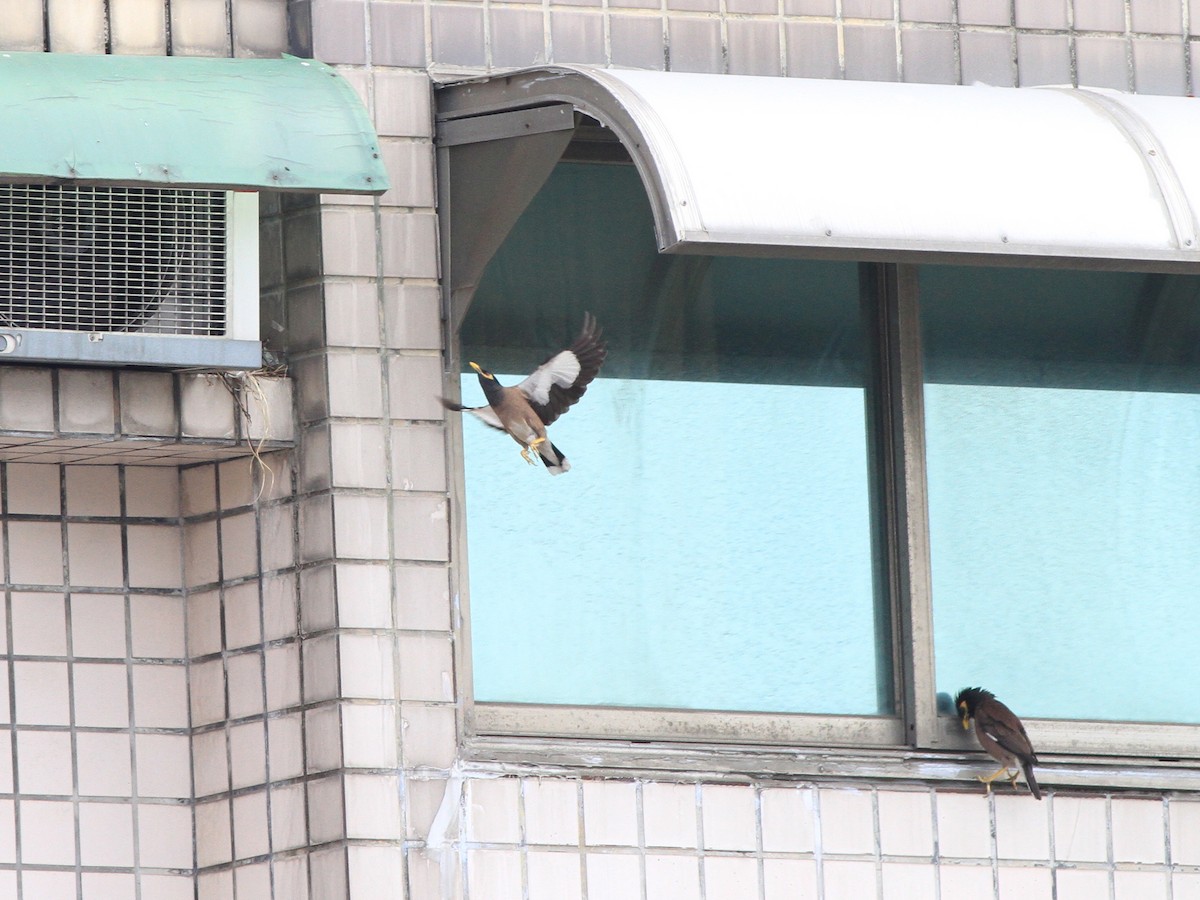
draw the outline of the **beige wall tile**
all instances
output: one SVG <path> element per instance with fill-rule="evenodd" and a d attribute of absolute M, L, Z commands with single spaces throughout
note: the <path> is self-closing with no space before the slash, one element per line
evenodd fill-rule
<path fill-rule="evenodd" d="M 227 798 L 199 802 L 195 808 L 196 847 L 197 861 L 201 867 L 210 866 L 231 861 L 232 857 L 231 826 L 231 814 L 230 803 Z"/>
<path fill-rule="evenodd" d="M 927 792 L 880 791 L 878 797 L 881 853 L 889 855 L 931 856 L 933 851 L 932 832 L 932 812 L 930 796 Z"/>
<path fill-rule="evenodd" d="M 932 865 L 883 862 L 882 867 L 883 900 L 920 900 L 937 896 L 937 869 Z"/>
<path fill-rule="evenodd" d="M 124 583 L 122 537 L 121 526 L 115 525 L 71 522 L 67 524 L 68 568 L 72 586 L 85 587 L 121 587 Z"/>
<path fill-rule="evenodd" d="M 132 788 L 131 745 L 130 735 L 123 733 L 112 734 L 108 733 L 79 732 L 76 736 L 76 761 L 80 796 L 129 797 Z M 146 796 L 153 796 L 140 784 L 141 779 L 139 774 L 139 791 Z M 22 770 L 22 791 L 30 790 L 24 781 L 24 764 Z"/>
<path fill-rule="evenodd" d="M 583 781 L 585 842 L 590 847 L 611 845 L 632 847 L 638 845 L 638 824 L 636 786 L 632 782 L 609 781 Z"/>
<path fill-rule="evenodd" d="M 999 900 L 1052 900 L 1053 894 L 1052 879 L 1049 869 L 1043 868 L 1011 867 L 1000 867 L 998 872 Z"/>
<path fill-rule="evenodd" d="M 393 840 L 398 841 L 403 838 L 403 826 L 400 810 L 398 776 L 360 773 L 348 773 L 344 776 L 346 835 L 350 839 Z"/>
<path fill-rule="evenodd" d="M 748 858 L 710 856 L 704 859 L 703 868 L 704 874 L 705 900 L 740 900 L 747 897 L 754 897 L 759 889 L 759 868 L 757 860 Z"/>
<path fill-rule="evenodd" d="M 177 589 L 183 585 L 183 551 L 182 542 L 186 532 L 172 526 L 146 525 L 129 525 L 127 529 L 129 581 L 132 588 Z M 199 529 L 190 533 L 202 540 L 207 540 L 212 530 Z M 193 563 L 209 563 L 202 552 L 193 556 Z M 195 573 L 201 578 L 210 571 L 201 566 Z M 194 551 L 201 548 L 193 547 Z"/>
<path fill-rule="evenodd" d="M 131 805 L 127 804 L 80 802 L 78 809 L 78 824 L 80 836 L 80 861 L 83 866 L 131 867 L 134 863 L 133 818 Z"/>
<path fill-rule="evenodd" d="M 7 465 L 7 500 L 9 513 L 58 516 L 61 511 L 60 470 L 59 466 L 13 463 Z"/>
<path fill-rule="evenodd" d="M 874 852 L 872 792 L 853 789 L 823 789 L 818 789 L 820 824 L 823 850 L 828 853 L 870 853 Z"/>
<path fill-rule="evenodd" d="M 535 779 L 522 779 L 525 823 L 525 838 L 527 843 L 534 844 L 577 846 L 579 842 L 579 822 L 578 783 L 573 780 Z"/>
<path fill-rule="evenodd" d="M 437 635 L 401 635 L 398 639 L 400 686 L 401 696 L 407 700 L 451 701 L 455 699 L 454 680 L 453 647 L 449 637 Z"/>
<path fill-rule="evenodd" d="M 764 900 L 815 900 L 818 896 L 817 874 L 815 860 L 780 859 L 764 859 L 763 870 Z"/>
<path fill-rule="evenodd" d="M 753 851 L 757 848 L 757 799 L 752 788 L 744 786 L 703 785 L 701 791 L 703 842 L 705 849 Z"/>
<path fill-rule="evenodd" d="M 529 851 L 527 859 L 529 890 L 529 900 L 582 900 L 582 875 L 581 858 L 577 852 Z"/>
<path fill-rule="evenodd" d="M 649 847 L 666 847 L 693 848 L 698 846 L 697 824 L 698 800 L 696 784 L 646 783 L 642 790 L 644 843 Z"/>
<path fill-rule="evenodd" d="M 11 521 L 8 527 L 8 542 L 11 577 L 14 584 L 53 585 L 62 585 L 63 579 L 62 535 L 59 523 Z"/>
<path fill-rule="evenodd" d="M 339 639 L 340 672 L 341 676 L 340 691 L 342 697 L 387 700 L 396 698 L 395 653 L 394 638 L 388 635 L 344 634 Z"/>
<path fill-rule="evenodd" d="M 943 862 L 939 867 L 939 876 L 941 895 L 948 898 L 958 897 L 965 898 L 988 898 L 994 896 L 993 885 L 993 872 L 990 865 L 956 865 Z"/>
<path fill-rule="evenodd" d="M 128 669 L 124 664 L 102 663 L 77 663 L 72 666 L 75 711 L 74 716 L 75 724 L 86 727 L 127 728 L 130 722 L 130 713 L 128 695 Z"/>
<path fill-rule="evenodd" d="M 274 786 L 270 789 L 271 807 L 271 833 L 275 852 L 284 851 L 304 846 L 307 841 L 304 788 L 304 784 L 298 783 L 281 786 Z"/>
<path fill-rule="evenodd" d="M 63 837 L 75 834 L 75 809 L 69 801 L 24 800 L 21 804 L 21 815 L 22 861 L 27 864 L 62 865 L 74 865 L 76 861 L 74 842 Z M 62 894 L 43 894 L 42 896 L 65 896 Z"/>
<path fill-rule="evenodd" d="M 143 867 L 186 869 L 194 865 L 193 852 L 193 827 L 191 810 L 181 805 L 140 804 L 138 810 L 139 862 Z"/>
<path fill-rule="evenodd" d="M 251 793 L 236 796 L 232 801 L 234 858 L 245 859 L 266 854 L 270 850 L 266 791 L 256 791 Z"/>
<path fill-rule="evenodd" d="M 62 594 L 36 592 L 14 592 L 11 598 L 13 651 L 21 655 L 50 656 L 67 656 L 66 602 Z"/>
<path fill-rule="evenodd" d="M 188 738 L 184 735 L 168 734 L 139 734 L 134 738 L 138 756 L 138 789 L 140 797 L 180 799 L 190 797 L 192 788 L 192 765 Z"/>
<path fill-rule="evenodd" d="M 68 732 L 20 731 L 15 734 L 19 776 L 22 793 L 70 796 L 74 793 L 71 736 Z"/>
<path fill-rule="evenodd" d="M 987 801 L 981 794 L 975 793 L 966 794 L 941 792 L 936 795 L 939 849 L 943 858 L 990 858 L 992 853 L 990 814 Z"/>
<path fill-rule="evenodd" d="M 467 878 L 470 894 L 486 897 L 519 897 L 523 894 L 519 851 L 511 850 L 471 850 L 467 857 Z"/>
<path fill-rule="evenodd" d="M 623 900 L 639 896 L 641 889 L 641 866 L 640 857 L 633 855 L 609 855 L 589 852 L 586 857 L 586 875 L 589 900 Z"/>
<path fill-rule="evenodd" d="M 397 730 L 397 707 L 393 704 L 356 704 L 342 704 L 341 711 L 342 723 L 343 763 L 346 768 L 390 769 L 399 766 L 399 736 Z"/>
<path fill-rule="evenodd" d="M 1164 827 L 1164 813 L 1162 801 L 1154 800 L 1113 799 L 1111 804 L 1113 855 L 1115 862 L 1161 863 L 1165 858 Z"/>
<path fill-rule="evenodd" d="M 20 724 L 34 724 L 65 725 L 70 724 L 70 708 L 68 688 L 68 668 L 65 662 L 19 661 L 13 662 L 14 676 L 16 722 Z"/>
<path fill-rule="evenodd" d="M 1109 896 L 1110 872 L 1099 870 L 1074 870 L 1067 868 L 1056 869 L 1056 900 L 1092 900 Z"/>
<path fill-rule="evenodd" d="M 659 900 L 701 900 L 700 882 L 700 871 L 701 859 L 689 856 L 647 854 L 645 860 L 646 894 Z"/>
<path fill-rule="evenodd" d="M 116 517 L 120 515 L 120 496 L 119 473 L 117 467 L 101 466 L 69 466 L 65 468 L 67 514 L 74 516 L 99 516 Z"/>
<path fill-rule="evenodd" d="M 824 900 L 855 900 L 876 895 L 877 889 L 877 880 L 874 862 L 826 860 L 823 865 Z"/>
<path fill-rule="evenodd" d="M 1106 862 L 1108 857 L 1107 802 L 1102 798 L 1079 798 L 1055 794 L 1053 802 L 1055 856 L 1057 860 Z"/>
<path fill-rule="evenodd" d="M 1020 795 L 993 795 L 996 825 L 997 857 L 1004 859 L 1046 859 L 1049 853 L 1049 840 L 1047 803 L 1030 802 L 1030 797 Z"/>
<path fill-rule="evenodd" d="M 514 778 L 472 779 L 467 784 L 467 839 L 474 842 L 517 844 L 520 840 L 519 811 L 519 781 Z"/>

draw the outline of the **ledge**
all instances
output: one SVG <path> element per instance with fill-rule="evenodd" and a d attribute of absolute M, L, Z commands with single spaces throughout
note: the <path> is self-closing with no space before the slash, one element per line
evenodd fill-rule
<path fill-rule="evenodd" d="M 236 458 L 294 447 L 295 435 L 291 382 L 287 377 L 51 367 L 0 366 L 0 462 L 61 464 L 178 466 Z"/>
<path fill-rule="evenodd" d="M 724 783 L 828 783 L 882 786 L 905 784 L 984 793 L 976 777 L 994 771 L 995 763 L 981 752 L 936 752 L 905 750 L 787 749 L 710 745 L 691 745 L 545 738 L 477 737 L 468 738 L 460 753 L 463 772 L 484 775 L 562 776 Z M 1180 762 L 1114 757 L 1102 758 L 1042 754 L 1034 772 L 1043 790 L 1080 795 L 1100 795 L 1119 792 L 1160 795 L 1164 792 L 1200 792 L 1200 769 Z M 1007 783 L 999 782 L 994 789 L 998 794 L 1014 793 Z M 1016 793 L 1027 793 L 1021 778 Z"/>

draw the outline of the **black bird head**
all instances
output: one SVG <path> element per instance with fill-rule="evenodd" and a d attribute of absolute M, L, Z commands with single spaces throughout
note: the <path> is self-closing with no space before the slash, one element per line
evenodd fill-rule
<path fill-rule="evenodd" d="M 955 707 L 959 710 L 964 730 L 968 729 L 970 719 L 974 717 L 977 706 L 985 700 L 994 700 L 995 696 L 990 691 L 977 687 L 962 689 L 955 698 Z"/>
<path fill-rule="evenodd" d="M 502 395 L 503 390 L 493 373 L 483 368 L 475 362 L 469 362 L 470 367 L 476 371 L 480 384 L 489 403 L 490 404 L 497 402 Z"/>

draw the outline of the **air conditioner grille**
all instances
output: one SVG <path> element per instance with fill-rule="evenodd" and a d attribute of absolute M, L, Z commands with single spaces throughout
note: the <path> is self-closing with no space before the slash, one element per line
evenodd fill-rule
<path fill-rule="evenodd" d="M 224 191 L 28 185 L 0 185 L 0 319 L 7 327 L 95 332 L 122 332 L 214 336 L 225 335 L 227 310 L 226 197 Z"/>

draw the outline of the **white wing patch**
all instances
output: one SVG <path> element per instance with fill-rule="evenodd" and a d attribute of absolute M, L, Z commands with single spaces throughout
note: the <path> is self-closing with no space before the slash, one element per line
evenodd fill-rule
<path fill-rule="evenodd" d="M 494 428 L 505 430 L 503 425 L 494 410 L 489 406 L 483 406 L 472 408 L 466 408 L 465 411 L 469 412 L 486 424 Z"/>
<path fill-rule="evenodd" d="M 551 386 L 566 387 L 574 383 L 580 372 L 581 368 L 579 360 L 573 351 L 564 350 L 547 361 L 516 386 L 534 404 L 542 405 L 548 402 Z"/>

